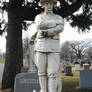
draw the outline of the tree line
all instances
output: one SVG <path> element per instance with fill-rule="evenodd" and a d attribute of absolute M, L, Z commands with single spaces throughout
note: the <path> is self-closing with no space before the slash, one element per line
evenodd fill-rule
<path fill-rule="evenodd" d="M 79 62 L 80 59 L 80 61 L 91 62 L 92 60 L 92 41 L 88 39 L 89 40 L 75 41 L 67 41 L 61 45 L 61 60 L 65 60 L 66 61 L 67 60 L 71 62 L 71 63 L 78 62 Z"/>

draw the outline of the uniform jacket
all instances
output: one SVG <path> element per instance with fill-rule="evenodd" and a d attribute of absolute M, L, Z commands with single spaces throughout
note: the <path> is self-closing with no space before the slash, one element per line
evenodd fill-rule
<path fill-rule="evenodd" d="M 64 26 L 64 21 L 62 17 L 58 15 L 51 13 L 53 14 L 46 14 L 42 13 L 38 15 L 37 15 L 35 19 L 36 31 L 36 32 L 33 36 L 33 38 L 35 34 L 36 35 L 35 40 L 35 44 L 34 49 L 35 51 L 46 52 L 60 52 L 60 47 L 59 32 L 60 34 L 63 30 Z M 42 32 L 46 32 L 47 34 L 47 35 L 45 38 L 42 34 Z"/>

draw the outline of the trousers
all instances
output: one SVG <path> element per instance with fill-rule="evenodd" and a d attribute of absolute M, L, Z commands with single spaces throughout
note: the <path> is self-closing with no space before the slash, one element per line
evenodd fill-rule
<path fill-rule="evenodd" d="M 38 69 L 39 81 L 41 89 L 41 92 L 61 92 L 62 87 L 61 86 L 61 80 L 60 76 L 61 76 L 59 71 L 60 67 L 60 57 L 59 53 L 51 53 L 45 52 L 47 53 L 43 52 L 45 53 L 41 52 L 37 52 L 35 53 L 36 59 L 36 64 Z"/>

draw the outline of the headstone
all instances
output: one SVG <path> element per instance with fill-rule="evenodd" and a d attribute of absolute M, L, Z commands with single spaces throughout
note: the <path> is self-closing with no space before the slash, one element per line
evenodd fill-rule
<path fill-rule="evenodd" d="M 66 66 L 65 69 L 65 76 L 73 76 L 72 70 L 71 66 Z"/>
<path fill-rule="evenodd" d="M 81 64 L 75 64 L 75 71 L 80 71 L 81 70 L 80 65 Z"/>
<path fill-rule="evenodd" d="M 90 68 L 92 71 L 92 62 Z"/>
<path fill-rule="evenodd" d="M 38 75 L 36 73 L 32 74 L 34 73 L 22 73 L 18 74 L 15 78 L 14 91 L 15 92 L 35 92 L 33 91 L 37 92 L 40 92 L 40 88 Z"/>
<path fill-rule="evenodd" d="M 85 70 L 89 70 L 90 67 L 89 64 L 83 64 L 83 69 Z"/>
<path fill-rule="evenodd" d="M 79 87 L 76 88 L 78 89 L 89 89 L 90 90 L 91 89 L 92 91 L 92 70 L 81 70 L 80 73 L 80 78 Z"/>

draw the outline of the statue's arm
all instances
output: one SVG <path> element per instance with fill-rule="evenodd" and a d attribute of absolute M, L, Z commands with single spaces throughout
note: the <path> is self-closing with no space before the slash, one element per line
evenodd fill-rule
<path fill-rule="evenodd" d="M 46 21 L 47 22 L 41 22 L 39 28 L 41 30 L 46 30 L 51 28 L 56 27 L 56 23 L 54 23 Z"/>
<path fill-rule="evenodd" d="M 47 32 L 45 33 L 49 36 L 54 36 L 58 34 L 64 30 L 64 20 L 61 16 L 57 15 L 56 14 L 54 18 L 51 22 L 51 24 L 48 23 L 48 27 L 45 31 L 43 28 L 44 32 Z M 55 20 L 56 20 L 56 21 L 55 22 Z"/>
<path fill-rule="evenodd" d="M 45 35 L 49 37 L 49 36 L 53 36 L 58 34 L 63 31 L 64 27 L 64 22 L 63 18 L 59 17 L 61 16 L 56 16 L 55 19 L 48 21 L 50 20 L 46 20 L 46 22 L 44 19 L 44 22 L 41 15 L 37 15 L 35 19 L 36 29 L 38 30 L 37 33 L 39 30 L 39 34 L 43 35 L 44 36 Z M 56 18 L 57 21 L 55 21 Z M 53 22 L 53 20 L 54 20 L 54 21 Z"/>
<path fill-rule="evenodd" d="M 64 24 L 59 24 L 55 27 L 51 28 L 47 30 L 48 36 L 54 36 L 58 34 L 64 30 Z"/>
<path fill-rule="evenodd" d="M 52 19 L 52 21 L 47 20 L 43 20 L 41 15 L 37 15 L 35 19 L 35 23 L 37 28 L 41 30 L 45 30 L 49 28 L 55 27 L 56 25 L 55 21 L 54 23 Z"/>

